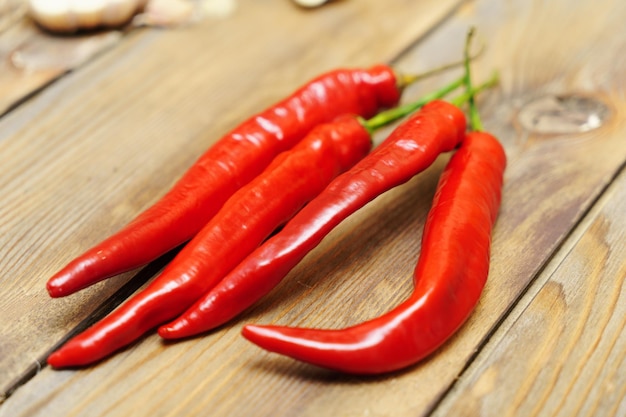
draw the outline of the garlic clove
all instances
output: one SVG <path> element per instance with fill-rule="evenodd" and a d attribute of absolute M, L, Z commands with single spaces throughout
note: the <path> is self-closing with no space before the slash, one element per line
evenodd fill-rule
<path fill-rule="evenodd" d="M 74 32 L 80 29 L 92 29 L 100 27 L 118 27 L 130 22 L 134 15 L 145 7 L 148 0 L 28 0 L 29 14 L 39 25 L 51 31 L 67 33 Z"/>
<path fill-rule="evenodd" d="M 33 20 L 43 27 L 52 31 L 61 32 L 73 32 L 78 28 L 76 20 L 71 12 L 70 13 L 72 0 L 28 0 L 28 5 L 29 13 Z"/>
<path fill-rule="evenodd" d="M 102 13 L 106 6 L 107 0 L 74 0 L 72 3 L 71 13 L 75 14 L 78 20 L 78 25 L 80 28 L 91 29 L 101 25 L 101 19 Z"/>
<path fill-rule="evenodd" d="M 124 24 L 131 20 L 131 19 L 137 11 L 143 7 L 143 2 L 137 2 L 125 0 L 109 0 L 101 15 L 101 24 L 105 26 L 112 27 L 119 26 Z"/>
<path fill-rule="evenodd" d="M 328 2 L 330 0 L 293 0 L 294 2 L 300 6 L 307 8 L 311 8 L 320 6 Z"/>

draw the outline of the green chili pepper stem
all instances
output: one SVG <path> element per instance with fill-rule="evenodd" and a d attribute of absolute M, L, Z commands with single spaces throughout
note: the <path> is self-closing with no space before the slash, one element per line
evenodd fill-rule
<path fill-rule="evenodd" d="M 361 124 L 371 133 L 375 132 L 376 130 L 413 112 L 422 107 L 429 102 L 433 100 L 445 97 L 448 94 L 464 84 L 466 77 L 465 75 L 436 91 L 426 95 L 414 102 L 410 103 L 382 112 L 367 120 L 360 119 Z"/>
<path fill-rule="evenodd" d="M 489 88 L 493 87 L 498 84 L 499 80 L 499 75 L 497 71 L 494 71 L 492 75 L 488 80 L 477 87 L 471 87 L 471 89 L 456 97 L 449 101 L 456 106 L 460 106 L 466 103 L 471 103 L 472 98 L 477 94 Z M 480 127 L 476 128 L 472 123 L 471 114 L 470 115 L 470 125 L 472 128 L 472 130 L 481 130 L 482 126 L 479 118 L 478 121 Z M 478 117 L 478 113 L 474 110 L 476 119 Z"/>
<path fill-rule="evenodd" d="M 478 51 L 474 55 L 467 57 L 467 56 L 462 60 L 445 64 L 422 73 L 418 74 L 398 74 L 398 88 L 400 89 L 429 77 L 454 68 L 459 67 L 465 64 L 466 59 L 473 60 L 479 57 L 483 52 L 485 48 L 484 42 L 480 47 Z"/>
<path fill-rule="evenodd" d="M 475 27 L 470 27 L 467 34 L 464 52 L 465 56 L 464 62 L 465 70 L 465 84 L 467 93 L 473 91 L 471 76 L 470 63 L 471 60 L 469 51 L 475 31 Z M 468 99 L 470 128 L 475 131 L 482 131 L 483 127 L 475 102 L 474 94 L 470 94 Z"/>

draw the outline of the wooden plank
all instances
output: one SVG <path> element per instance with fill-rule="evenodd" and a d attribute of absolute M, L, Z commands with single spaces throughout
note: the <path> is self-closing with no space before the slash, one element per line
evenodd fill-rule
<path fill-rule="evenodd" d="M 300 9 L 285 1 L 239 2 L 230 16 L 207 19 L 196 26 L 177 31 L 148 31 L 132 33 L 114 49 L 53 84 L 0 121 L 0 186 L 3 202 L 0 206 L 0 270 L 0 363 L 1 387 L 6 387 L 75 326 L 89 316 L 134 274 L 125 274 L 67 299 L 49 300 L 44 287 L 47 278 L 83 250 L 118 229 L 142 209 L 158 198 L 215 139 L 252 113 L 278 100 L 313 75 L 333 67 L 368 65 L 389 60 L 442 19 L 457 5 L 458 0 L 419 2 L 387 1 L 340 2 L 313 12 Z M 438 62 L 420 59 L 412 71 Z"/>
<path fill-rule="evenodd" d="M 501 92 L 482 103 L 486 124 L 501 136 L 510 158 L 503 208 L 494 237 L 492 276 L 480 306 L 462 331 L 431 359 L 405 372 L 372 379 L 343 377 L 260 352 L 237 337 L 241 322 L 251 320 L 338 328 L 378 314 L 400 301 L 410 290 L 409 278 L 419 246 L 419 233 L 442 161 L 425 175 L 380 199 L 338 230 L 291 275 L 291 279 L 239 322 L 206 337 L 166 346 L 153 336 L 89 370 L 54 372 L 46 369 L 5 403 L 0 412 L 15 415 L 77 415 L 82 414 L 191 415 L 209 412 L 214 415 L 418 415 L 428 413 L 498 323 L 604 189 L 625 159 L 624 86 L 620 84 L 621 62 L 613 60 L 626 43 L 619 24 L 624 16 L 624 6 L 611 2 L 581 2 L 574 7 L 568 2 L 554 2 L 542 8 L 521 1 L 501 6 L 499 2 L 484 1 L 460 11 L 449 24 L 441 27 L 402 61 L 403 66 L 431 51 L 454 55 L 449 40 L 461 37 L 469 22 L 477 23 L 486 37 L 495 41 L 479 68 L 484 74 L 496 65 L 504 75 Z M 584 100 L 561 100 L 558 130 L 553 121 L 543 122 L 552 112 L 541 112 L 518 123 L 518 115 L 528 115 L 539 97 L 576 92 L 607 103 L 607 113 L 595 113 L 600 120 L 608 115 L 600 129 L 566 134 L 562 130 L 573 129 L 568 116 L 579 116 L 577 103 L 593 110 Z M 563 38 L 564 29 L 590 16 L 591 7 L 601 16 L 611 15 L 610 20 L 589 20 L 571 40 Z M 591 121 L 587 118 L 573 128 L 583 129 Z M 597 48 L 598 42 L 609 42 L 607 48 Z M 546 129 L 555 129 L 562 133 L 546 134 Z"/>
<path fill-rule="evenodd" d="M 470 23 L 476 24 L 484 37 L 490 40 L 490 50 L 477 69 L 483 75 L 496 66 L 502 73 L 502 89 L 481 103 L 486 125 L 504 141 L 509 158 L 503 206 L 494 237 L 491 277 L 480 305 L 462 330 L 430 359 L 406 371 L 378 378 L 362 378 L 341 376 L 260 351 L 239 338 L 241 323 L 252 321 L 339 328 L 380 314 L 399 302 L 410 290 L 410 276 L 419 248 L 419 236 L 437 177 L 445 161 L 444 157 L 424 175 L 374 202 L 330 236 L 271 296 L 232 325 L 201 338 L 166 345 L 153 335 L 95 367 L 79 371 L 44 370 L 0 407 L 0 415 L 82 415 L 140 415 L 311 415 L 425 415 L 431 411 L 542 268 L 613 178 L 626 159 L 625 92 L 621 79 L 624 63 L 613 58 L 626 48 L 626 34 L 621 28 L 626 11 L 622 1 L 555 1 L 540 6 L 521 0 L 503 3 L 493 0 L 470 3 L 397 63 L 410 68 L 418 57 L 458 57 L 456 45 Z M 363 2 L 338 2 L 318 15 L 347 22 L 360 12 L 367 23 L 390 14 L 383 7 L 368 15 L 376 5 Z M 256 77 L 255 83 L 269 87 L 254 90 L 263 98 L 290 70 L 280 69 L 277 74 L 268 67 L 265 74 L 274 81 Z M 99 202 L 72 233 L 76 234 L 103 215 Z M 171 122 L 179 99 L 173 94 L 172 103 L 159 101 Z M 264 8 L 250 5 L 257 21 L 263 22 Z M 86 241 L 107 227 L 96 227 L 77 241 Z M 46 229 L 48 245 L 58 241 L 59 234 Z M 543 101 L 540 97 L 573 94 L 569 99 Z M 191 70 L 179 77 L 194 85 L 194 74 Z M 260 30 L 258 42 L 272 41 L 272 36 Z M 56 313 L 56 321 L 70 320 L 66 310 Z M 251 84 L 235 90 L 235 97 L 242 97 Z M 418 13 L 405 2 L 403 15 Z M 332 56 L 338 52 L 318 50 L 315 54 Z M 132 195 L 132 187 L 124 183 L 123 194 Z M 78 197 L 77 210 L 90 205 Z M 297 55 L 293 50 L 284 62 L 293 61 Z M 601 128 L 584 131 L 599 120 Z M 151 158 L 164 158 L 155 148 Z M 146 173 L 135 177 L 150 183 Z M 160 39 L 159 46 L 171 45 L 167 39 Z M 364 52 L 353 46 L 354 57 Z M 296 18 L 298 28 L 307 26 Z M 102 181 L 112 187 L 115 180 Z M 132 161 L 144 162 L 138 155 Z"/>
<path fill-rule="evenodd" d="M 623 213 L 626 202 L 626 171 L 622 173 L 610 189 L 564 246 L 510 315 L 434 415 L 439 416 L 509 416 L 513 415 L 534 416 L 623 416 L 626 405 L 626 330 L 626 218 Z"/>
<path fill-rule="evenodd" d="M 117 44 L 123 38 L 120 31 L 108 31 L 69 37 L 63 37 L 52 35 L 41 30 L 27 17 L 25 0 L 7 0 L 0 2 L 0 116 L 30 96 L 68 72 L 79 68 L 94 57 Z"/>

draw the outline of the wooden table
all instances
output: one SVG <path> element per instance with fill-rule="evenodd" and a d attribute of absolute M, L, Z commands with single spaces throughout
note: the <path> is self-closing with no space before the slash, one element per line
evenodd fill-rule
<path fill-rule="evenodd" d="M 479 416 L 626 416 L 626 171 L 626 3 L 622 0 L 476 0 L 338 0 L 316 10 L 302 10 L 286 0 L 204 1 L 205 16 L 191 26 L 173 29 L 137 28 L 66 37 L 49 36 L 32 25 L 18 9 L 0 16 L 0 295 L 0 416 Z M 430 358 L 405 371 L 373 378 L 343 376 L 264 352 L 239 336 L 242 324 L 252 322 L 340 328 L 384 313 L 409 294 L 422 228 L 438 177 L 448 156 L 442 156 L 429 170 L 371 203 L 339 227 L 265 299 L 230 325 L 199 338 L 165 344 L 153 333 L 98 365 L 79 370 L 53 370 L 44 365 L 47 354 L 69 336 L 110 311 L 158 272 L 164 261 L 119 276 L 65 299 L 50 299 L 45 290 L 45 280 L 80 252 L 115 231 L 161 196 L 210 144 L 249 115 L 270 105 L 316 74 L 331 68 L 389 62 L 401 71 L 416 72 L 460 58 L 467 27 L 475 25 L 488 47 L 474 68 L 478 79 L 497 69 L 502 79 L 498 88 L 480 96 L 479 105 L 485 126 L 501 139 L 508 156 L 503 203 L 493 238 L 491 273 L 478 307 L 460 331 Z M 454 71 L 406 89 L 402 100 L 408 102 L 460 74 Z M 376 136 L 377 143 L 389 133 L 388 129 Z"/>

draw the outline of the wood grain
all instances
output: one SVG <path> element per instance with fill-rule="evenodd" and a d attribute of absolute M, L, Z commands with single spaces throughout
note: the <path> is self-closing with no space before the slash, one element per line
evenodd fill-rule
<path fill-rule="evenodd" d="M 626 170 L 619 177 L 564 246 L 563 255 L 555 258 L 520 302 L 470 368 L 434 415 L 439 416 L 616 416 L 623 414 L 626 395 L 626 285 L 626 219 L 623 208 L 626 203 Z"/>
<path fill-rule="evenodd" d="M 388 61 L 431 28 L 455 7 L 459 0 L 420 2 L 339 2 L 314 13 L 294 7 L 289 1 L 238 2 L 232 15 L 205 19 L 198 25 L 175 31 L 142 30 L 130 33 L 112 49 L 91 58 L 88 63 L 54 83 L 0 120 L 0 188 L 3 194 L 0 209 L 0 318 L 0 387 L 6 387 L 75 326 L 89 316 L 134 274 L 125 274 L 68 299 L 50 300 L 43 288 L 48 277 L 83 250 L 112 233 L 166 191 L 191 163 L 217 138 L 245 118 L 276 101 L 313 76 L 325 70 L 341 66 L 359 66 Z"/>
<path fill-rule="evenodd" d="M 339 328 L 381 314 L 402 300 L 410 290 L 410 278 L 419 250 L 420 233 L 445 156 L 424 174 L 373 202 L 332 233 L 270 296 L 232 324 L 200 338 L 167 344 L 152 335 L 96 366 L 81 371 L 53 371 L 46 368 L 0 406 L 0 416 L 91 415 L 384 416 L 426 415 L 432 412 L 534 280 L 541 273 L 626 161 L 626 91 L 622 76 L 626 62 L 614 59 L 626 50 L 626 34 L 622 29 L 626 6 L 617 0 L 536 2 L 485 0 L 467 3 L 441 25 L 434 24 L 455 5 L 438 2 L 335 2 L 313 14 L 285 8 L 284 20 L 276 17 L 280 2 L 242 3 L 232 19 L 182 32 L 164 34 L 151 32 L 126 39 L 123 44 L 8 116 L 0 128 L 7 136 L 0 144 L 26 156 L 0 165 L 11 174 L 11 198 L 22 203 L 0 215 L 8 230 L 10 255 L 2 259 L 20 280 L 2 283 L 2 332 L 36 353 L 93 311 L 85 306 L 100 303 L 125 279 L 96 288 L 52 308 L 42 294 L 42 281 L 80 249 L 120 226 L 173 181 L 206 143 L 260 105 L 282 96 L 298 80 L 342 63 L 364 64 L 390 57 L 425 33 L 395 64 L 408 69 L 458 58 L 467 25 L 475 24 L 490 46 L 477 68 L 479 77 L 498 67 L 502 78 L 501 88 L 479 100 L 485 125 L 503 140 L 509 159 L 502 208 L 494 235 L 491 276 L 479 307 L 458 334 L 429 359 L 403 372 L 376 378 L 342 376 L 263 352 L 239 338 L 241 324 L 250 321 Z M 18 330 L 19 316 L 5 307 L 9 298 L 26 305 L 20 312 L 33 322 Z M 28 210 L 40 220 L 41 230 L 33 230 L 20 221 Z M 407 90 L 406 101 L 420 94 L 433 84 Z M 542 108 L 546 96 L 551 106 L 532 117 L 519 117 Z M 237 57 L 228 53 L 230 42 L 240 46 Z M 601 121 L 599 128 L 588 130 L 589 119 Z M 41 338 L 38 344 L 27 344 L 32 333 Z M 46 161 L 31 168 L 34 154 Z M 247 46 L 253 27 L 256 47 Z M 544 349 L 560 342 L 554 335 Z M 120 91 L 126 91 L 124 103 L 118 103 Z M 555 131 L 555 124 L 574 130 Z M 32 177 L 24 187 L 17 183 Z"/>
<path fill-rule="evenodd" d="M 110 31 L 66 37 L 54 36 L 41 30 L 27 17 L 25 1 L 19 0 L 3 0 L 0 4 L 0 116 L 70 71 L 77 69 L 94 57 L 117 44 L 122 39 L 122 33 L 118 31 Z"/>

